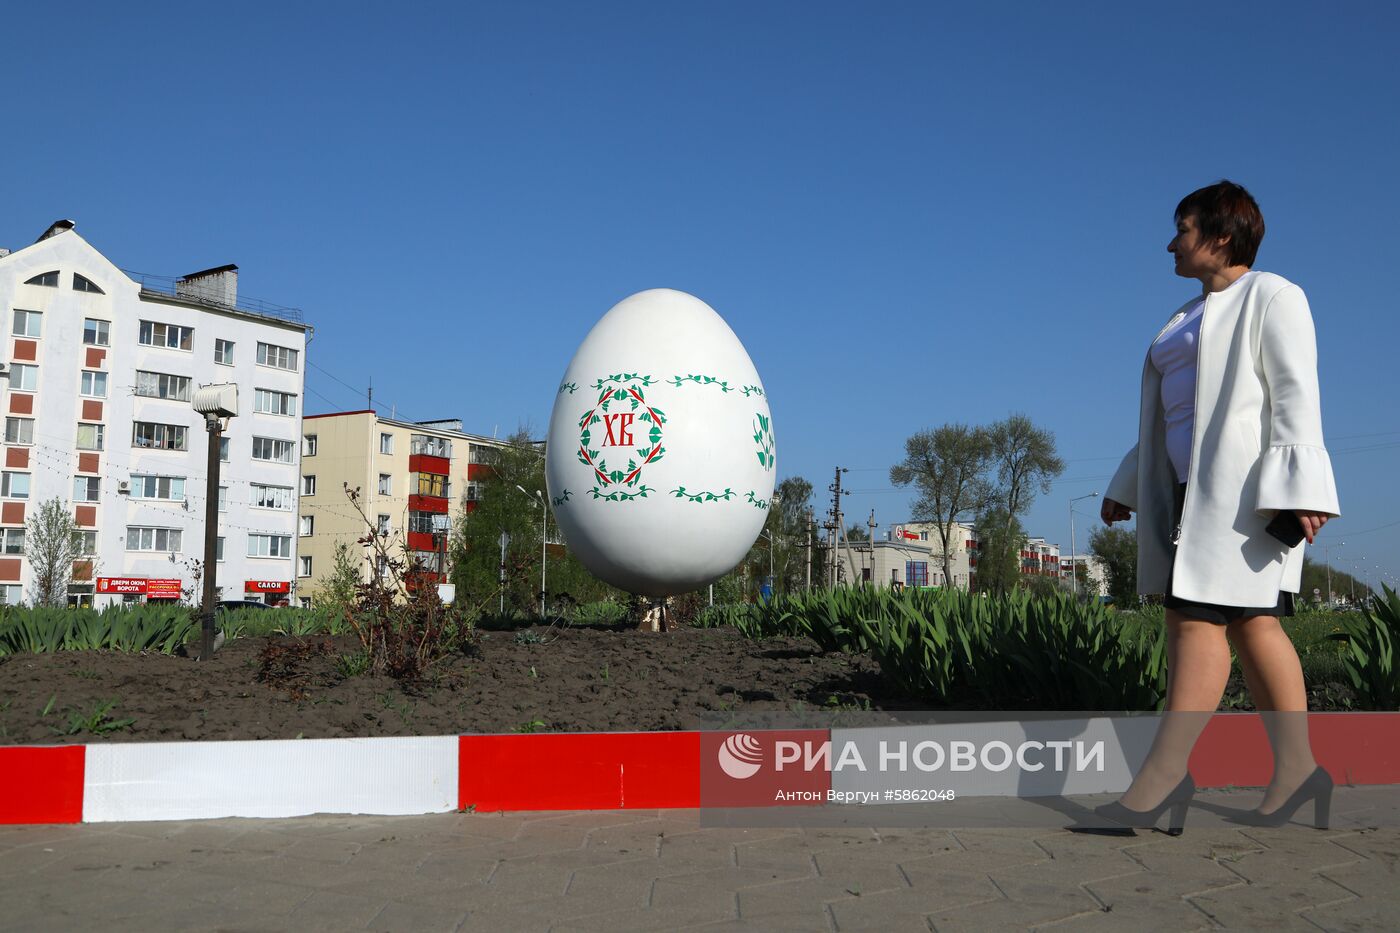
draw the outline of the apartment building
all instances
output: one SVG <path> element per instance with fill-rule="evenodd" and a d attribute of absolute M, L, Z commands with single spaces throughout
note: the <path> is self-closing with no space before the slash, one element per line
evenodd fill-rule
<path fill-rule="evenodd" d="M 397 540 L 400 534 L 411 556 L 422 564 L 431 580 L 445 580 L 444 557 L 452 523 L 462 507 L 471 512 L 479 498 L 479 481 L 495 462 L 503 441 L 463 432 L 460 419 L 416 422 L 381 417 L 371 409 L 306 416 L 303 422 L 297 575 L 299 604 L 311 606 L 316 591 L 331 574 L 336 543 L 350 544 L 363 581 L 370 579 L 371 567 L 361 546 L 355 543 L 371 529 Z M 347 488 L 359 490 L 358 510 L 346 493 Z"/>
<path fill-rule="evenodd" d="M 844 567 L 843 580 L 886 586 L 941 587 L 948 582 L 960 589 L 968 588 L 973 577 L 975 565 L 975 530 L 969 525 L 955 522 L 951 530 L 949 545 L 951 580 L 945 582 L 942 555 L 942 545 L 935 522 L 908 522 L 894 526 L 873 542 L 853 541 L 841 549 L 839 557 Z"/>
<path fill-rule="evenodd" d="M 216 582 L 221 598 L 275 602 L 293 597 L 305 349 L 310 331 L 297 311 L 239 297 L 237 269 L 232 264 L 171 280 L 122 271 L 78 234 L 70 221 L 59 221 L 27 248 L 0 252 L 0 319 L 9 330 L 0 352 L 5 426 L 0 494 L 0 601 L 28 601 L 34 577 L 26 555 L 26 520 L 43 503 L 56 499 L 66 504 L 81 531 L 83 559 L 75 562 L 69 604 L 172 600 L 194 594 L 203 558 L 209 439 L 204 419 L 190 407 L 194 389 L 206 384 L 236 383 L 240 407 L 222 435 Z"/>

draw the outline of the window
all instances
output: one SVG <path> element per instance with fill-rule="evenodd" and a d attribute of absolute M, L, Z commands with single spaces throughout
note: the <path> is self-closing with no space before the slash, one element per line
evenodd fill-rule
<path fill-rule="evenodd" d="M 107 384 L 108 374 L 103 372 L 83 370 L 81 376 L 80 394 L 89 397 L 103 398 L 107 397 Z"/>
<path fill-rule="evenodd" d="M 312 536 L 314 528 L 314 516 L 300 516 L 299 529 L 299 536 Z"/>
<path fill-rule="evenodd" d="M 296 395 L 267 389 L 255 389 L 255 397 L 254 412 L 291 416 L 296 416 Z"/>
<path fill-rule="evenodd" d="M 137 447 L 183 451 L 187 449 L 186 426 L 136 421 L 133 426 L 133 447 Z"/>
<path fill-rule="evenodd" d="M 301 556 L 299 559 L 299 577 L 308 577 L 312 576 L 312 569 L 313 563 L 312 556 Z"/>
<path fill-rule="evenodd" d="M 220 437 L 220 460 L 223 462 L 229 462 L 230 458 L 230 438 L 226 437 Z"/>
<path fill-rule="evenodd" d="M 11 366 L 10 389 L 24 391 L 37 391 L 38 367 L 34 365 L 16 363 Z"/>
<path fill-rule="evenodd" d="M 288 463 L 292 463 L 294 459 L 294 445 L 292 441 L 260 437 L 253 437 L 252 459 Z"/>
<path fill-rule="evenodd" d="M 214 359 L 216 363 L 224 365 L 233 365 L 233 354 L 235 343 L 232 341 L 216 338 L 215 343 Z"/>
<path fill-rule="evenodd" d="M 312 609 L 312 597 L 298 597 L 298 603 L 300 609 Z"/>
<path fill-rule="evenodd" d="M 5 442 L 12 444 L 33 444 L 33 437 L 34 419 L 30 418 L 6 417 Z"/>
<path fill-rule="evenodd" d="M 30 494 L 31 474 L 6 471 L 0 474 L 0 497 L 22 499 L 27 499 Z"/>
<path fill-rule="evenodd" d="M 41 327 L 42 317 L 40 312 L 16 309 L 14 313 L 12 333 L 15 336 L 36 338 L 41 336 Z"/>
<path fill-rule="evenodd" d="M 393 454 L 393 435 L 389 433 L 381 433 L 379 440 L 379 450 L 381 454 Z"/>
<path fill-rule="evenodd" d="M 315 494 L 316 486 L 316 479 L 315 475 L 304 475 L 302 478 L 302 495 L 310 496 Z"/>
<path fill-rule="evenodd" d="M 18 584 L 8 584 L 4 585 L 0 585 L 0 605 L 21 605 L 23 600 L 22 589 L 22 585 Z"/>
<path fill-rule="evenodd" d="M 137 370 L 135 392 L 139 396 L 184 401 L 190 401 L 190 387 L 191 381 L 189 377 Z"/>
<path fill-rule="evenodd" d="M 34 276 L 25 282 L 24 284 L 36 285 L 50 287 L 58 287 L 59 272 L 55 270 Z"/>
<path fill-rule="evenodd" d="M 304 436 L 302 448 L 302 457 L 308 457 L 315 456 L 317 452 L 318 442 L 318 436 L 313 434 Z"/>
<path fill-rule="evenodd" d="M 295 505 L 294 491 L 292 487 L 275 486 L 252 483 L 250 503 L 252 507 L 287 511 L 291 511 Z"/>
<path fill-rule="evenodd" d="M 259 534 L 248 534 L 248 548 L 247 557 L 262 557 L 287 558 L 291 556 L 291 535 Z"/>
<path fill-rule="evenodd" d="M 256 354 L 258 364 L 295 372 L 298 368 L 298 350 L 258 342 Z"/>
<path fill-rule="evenodd" d="M 391 474 L 384 474 L 382 473 L 378 475 L 378 494 L 383 495 L 391 495 L 392 483 L 392 479 Z"/>
<path fill-rule="evenodd" d="M 438 474 L 418 473 L 418 494 L 423 496 L 442 497 L 449 497 L 448 477 Z"/>
<path fill-rule="evenodd" d="M 25 528 L 6 528 L 3 532 L 3 553 L 10 555 L 19 555 L 24 553 L 25 533 Z"/>
<path fill-rule="evenodd" d="M 100 451 L 104 449 L 105 439 L 105 426 L 101 424 L 84 424 L 80 423 L 77 428 L 76 447 L 81 450 L 95 450 Z"/>
<path fill-rule="evenodd" d="M 84 322 L 83 344 L 106 347 L 110 345 L 110 323 L 104 320 L 87 318 Z"/>
<path fill-rule="evenodd" d="M 225 536 L 216 536 L 216 562 L 224 562 L 224 552 Z"/>
<path fill-rule="evenodd" d="M 474 502 L 482 500 L 482 487 L 480 483 L 476 482 L 467 482 L 466 500 Z"/>
<path fill-rule="evenodd" d="M 415 511 L 409 513 L 409 521 L 408 532 L 415 533 L 437 534 L 448 532 L 450 528 L 450 518 L 445 514 L 441 514 Z"/>
<path fill-rule="evenodd" d="M 185 497 L 185 477 L 179 477 L 139 474 L 132 474 L 130 484 L 130 494 L 132 498 L 183 501 Z"/>
<path fill-rule="evenodd" d="M 912 587 L 928 587 L 928 563 L 924 561 L 906 561 L 905 584 Z"/>
<path fill-rule="evenodd" d="M 73 290 L 98 294 L 106 294 L 103 290 L 90 280 L 78 273 L 73 273 Z"/>
<path fill-rule="evenodd" d="M 450 458 L 452 449 L 450 439 L 416 434 L 411 436 L 411 454 L 423 454 L 440 457 Z"/>
<path fill-rule="evenodd" d="M 75 502 L 96 502 L 100 500 L 100 477 L 79 476 L 74 478 L 73 497 Z"/>
<path fill-rule="evenodd" d="M 391 530 L 391 516 L 386 514 L 377 514 L 376 532 L 381 535 L 388 535 Z"/>
<path fill-rule="evenodd" d="M 177 325 L 140 320 L 139 343 L 143 345 L 186 350 L 192 350 L 193 328 Z"/>
<path fill-rule="evenodd" d="M 94 556 L 97 552 L 97 530 L 80 530 L 74 532 L 74 547 L 75 553 L 81 556 Z"/>
<path fill-rule="evenodd" d="M 126 551 L 166 552 L 175 553 L 182 550 L 182 529 L 135 526 L 127 526 Z"/>
<path fill-rule="evenodd" d="M 498 462 L 498 451 L 494 448 L 477 445 L 473 445 L 469 447 L 469 463 L 493 465 Z"/>

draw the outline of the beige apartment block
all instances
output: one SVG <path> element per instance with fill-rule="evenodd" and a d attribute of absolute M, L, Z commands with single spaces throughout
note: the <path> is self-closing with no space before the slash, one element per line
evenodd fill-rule
<path fill-rule="evenodd" d="M 444 557 L 453 522 L 464 508 L 471 512 L 479 498 L 478 482 L 495 461 L 505 442 L 464 432 L 459 420 L 412 422 L 383 417 L 370 410 L 304 416 L 303 426 L 298 535 L 298 591 L 300 605 L 310 606 L 331 573 L 337 542 L 349 545 L 363 581 L 369 581 L 373 566 L 368 551 L 358 542 L 372 531 L 389 536 L 395 556 L 400 556 L 399 542 L 428 569 L 430 579 L 445 580 Z M 352 500 L 346 490 L 359 490 L 358 504 Z"/>

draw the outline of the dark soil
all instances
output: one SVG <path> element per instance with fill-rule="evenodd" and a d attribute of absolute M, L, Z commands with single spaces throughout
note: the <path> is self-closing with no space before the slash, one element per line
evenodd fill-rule
<path fill-rule="evenodd" d="M 135 741 L 274 739 L 477 733 L 677 730 L 694 727 L 693 716 L 711 710 L 890 709 L 910 707 L 882 683 L 878 665 L 867 656 L 824 652 L 804 638 L 746 639 L 733 629 L 682 628 L 663 634 L 593 628 L 534 628 L 513 632 L 484 632 L 476 655 L 440 661 L 427 681 L 408 690 L 388 677 L 343 676 L 336 662 L 360 647 L 353 637 L 254 637 L 231 641 L 206 664 L 171 655 L 89 652 L 15 655 L 0 661 L 0 745 Z"/>

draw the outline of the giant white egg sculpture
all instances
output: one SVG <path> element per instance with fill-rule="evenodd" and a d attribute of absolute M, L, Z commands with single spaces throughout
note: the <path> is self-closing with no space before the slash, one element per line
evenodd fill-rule
<path fill-rule="evenodd" d="M 736 567 L 756 540 L 767 516 L 776 478 L 774 434 L 767 397 L 748 353 L 723 319 L 703 301 L 677 290 L 653 289 L 634 294 L 615 305 L 590 331 L 570 361 L 558 390 L 547 437 L 547 483 L 554 514 L 569 546 L 588 570 L 606 582 L 638 595 L 660 597 L 696 590 Z"/>

